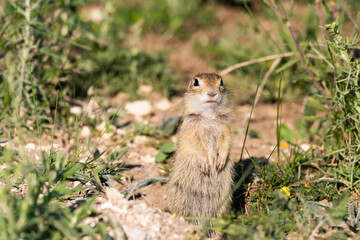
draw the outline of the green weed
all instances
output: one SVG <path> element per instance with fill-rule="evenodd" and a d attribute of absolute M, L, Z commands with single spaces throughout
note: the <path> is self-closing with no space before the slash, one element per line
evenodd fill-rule
<path fill-rule="evenodd" d="M 0 180 L 3 184 L 0 193 L 1 210 L 0 217 L 0 221 L 3 227 L 0 230 L 0 236 L 4 239 L 30 239 L 57 238 L 78 239 L 84 236 L 95 238 L 97 231 L 81 221 L 93 213 L 92 206 L 96 198 L 91 198 L 87 199 L 86 203 L 73 211 L 67 206 L 60 202 L 59 199 L 70 199 L 83 194 L 87 187 L 82 186 L 70 187 L 68 178 L 72 177 L 81 170 L 82 164 L 71 165 L 69 159 L 61 152 L 57 153 L 53 152 L 49 155 L 43 152 L 42 159 L 42 164 L 38 166 L 27 159 L 21 158 L 18 154 L 10 149 L 4 148 L 0 160 L 2 167 L 0 174 Z M 23 187 L 25 191 L 18 191 Z"/>

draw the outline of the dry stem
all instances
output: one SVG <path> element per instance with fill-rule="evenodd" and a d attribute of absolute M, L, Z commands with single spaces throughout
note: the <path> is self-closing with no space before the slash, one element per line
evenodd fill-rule
<path fill-rule="evenodd" d="M 288 30 L 295 45 L 301 61 L 306 71 L 313 81 L 316 87 L 325 98 L 327 97 L 327 95 L 317 80 L 312 72 L 309 68 L 305 60 L 304 55 L 302 51 L 296 38 L 290 23 L 287 18 L 285 18 L 286 22 L 286 24 L 285 25 Z M 269 3 L 273 10 L 277 15 L 278 17 L 282 19 L 283 18 L 278 10 L 274 4 L 272 0 L 268 0 Z"/>
<path fill-rule="evenodd" d="M 292 52 L 287 52 L 285 53 L 272 55 L 264 57 L 258 58 L 259 59 L 254 59 L 236 64 L 229 67 L 228 67 L 220 72 L 220 75 L 225 75 L 239 68 L 240 68 L 257 63 L 263 62 L 280 58 L 293 56 L 295 54 Z"/>
<path fill-rule="evenodd" d="M 321 7 L 321 3 L 320 0 L 316 0 L 316 4 L 319 17 L 322 29 L 323 29 L 323 33 L 325 38 L 325 40 L 329 40 L 329 37 L 327 31 L 325 29 L 325 23 Z"/>

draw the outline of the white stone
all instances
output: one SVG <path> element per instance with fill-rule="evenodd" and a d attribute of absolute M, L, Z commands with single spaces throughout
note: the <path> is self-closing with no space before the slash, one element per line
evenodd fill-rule
<path fill-rule="evenodd" d="M 310 149 L 311 145 L 307 144 L 301 144 L 300 146 L 302 150 L 307 151 Z"/>
<path fill-rule="evenodd" d="M 113 202 L 120 202 L 118 201 L 126 198 L 116 189 L 111 187 L 106 190 L 106 195 L 107 199 L 108 199 Z"/>
<path fill-rule="evenodd" d="M 91 8 L 91 20 L 95 22 L 100 22 L 103 18 L 102 14 L 101 9 L 97 8 L 93 8 L 92 10 Z"/>
<path fill-rule="evenodd" d="M 84 126 L 81 131 L 80 134 L 80 136 L 85 138 L 90 137 L 91 133 L 91 129 L 87 126 Z"/>
<path fill-rule="evenodd" d="M 53 143 L 52 146 L 54 149 L 59 149 L 60 147 L 60 145 L 56 143 Z"/>
<path fill-rule="evenodd" d="M 137 91 L 137 94 L 141 95 L 145 94 L 146 95 L 150 94 L 153 90 L 153 87 L 149 85 L 141 85 Z"/>
<path fill-rule="evenodd" d="M 137 135 L 139 136 L 135 136 L 133 139 L 133 143 L 136 145 L 144 145 L 150 141 L 151 141 L 151 138 L 148 137 L 143 135 Z"/>
<path fill-rule="evenodd" d="M 141 160 L 142 162 L 151 163 L 155 163 L 155 157 L 149 156 L 151 155 L 147 155 L 145 156 L 141 156 Z"/>
<path fill-rule="evenodd" d="M 94 87 L 92 86 L 91 85 L 87 91 L 87 96 L 89 96 L 89 97 L 93 95 L 94 93 Z"/>
<path fill-rule="evenodd" d="M 125 108 L 127 112 L 133 115 L 142 117 L 143 116 L 149 115 L 151 112 L 151 105 L 149 101 L 145 100 L 140 100 L 135 102 L 127 103 L 125 106 Z"/>
<path fill-rule="evenodd" d="M 7 143 L 7 141 L 0 143 L 1 148 L 2 147 L 5 147 Z"/>
<path fill-rule="evenodd" d="M 36 149 L 36 145 L 33 143 L 28 143 L 27 145 L 26 143 L 25 149 L 28 150 L 35 150 Z"/>
<path fill-rule="evenodd" d="M 129 239 L 146 239 L 146 233 L 140 228 L 128 228 L 126 232 L 129 237 Z"/>
<path fill-rule="evenodd" d="M 123 129 L 116 129 L 117 136 L 118 135 L 122 135 L 122 136 L 126 135 L 127 131 Z"/>
<path fill-rule="evenodd" d="M 78 106 L 74 106 L 70 108 L 70 111 L 72 114 L 79 115 L 82 113 L 82 108 Z"/>
<path fill-rule="evenodd" d="M 167 111 L 172 105 L 170 101 L 168 99 L 164 98 L 162 99 L 158 102 L 155 105 L 155 107 L 159 110 L 163 111 Z"/>
<path fill-rule="evenodd" d="M 102 131 L 105 130 L 106 124 L 106 122 L 104 121 L 102 122 L 96 126 L 96 128 L 98 131 Z"/>
<path fill-rule="evenodd" d="M 78 186 L 82 183 L 80 181 L 74 181 L 74 185 L 73 188 L 79 187 Z"/>
<path fill-rule="evenodd" d="M 104 133 L 103 136 L 104 139 L 109 140 L 110 140 L 113 135 L 113 133 L 111 132 L 107 132 L 109 133 Z"/>

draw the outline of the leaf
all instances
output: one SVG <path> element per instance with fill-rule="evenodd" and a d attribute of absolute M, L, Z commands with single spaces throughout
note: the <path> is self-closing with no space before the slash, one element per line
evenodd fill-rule
<path fill-rule="evenodd" d="M 68 219 L 62 218 L 58 220 L 57 219 L 53 220 L 53 224 L 55 227 L 57 229 L 65 236 L 69 239 L 75 239 L 73 240 L 80 239 L 81 239 L 81 237 L 74 229 L 70 227 Z"/>
<path fill-rule="evenodd" d="M 85 204 L 82 205 L 82 206 L 75 210 L 75 212 L 72 218 L 71 219 L 70 223 L 71 227 L 75 228 L 77 224 L 88 215 L 88 211 L 90 211 L 96 199 L 96 197 L 95 197 L 88 199 Z"/>
<path fill-rule="evenodd" d="M 329 209 L 325 209 L 328 214 L 332 217 L 332 222 L 333 220 L 334 224 L 339 224 L 344 221 L 343 220 L 347 214 L 347 205 L 349 204 L 350 200 L 350 195 L 348 192 L 344 192 L 341 197 L 340 199 L 336 199 L 333 203 L 333 208 Z"/>
<path fill-rule="evenodd" d="M 69 167 L 64 170 L 56 177 L 55 182 L 60 181 L 58 180 L 63 180 L 71 176 L 79 171 L 83 166 L 81 165 L 77 165 L 75 166 Z"/>
<path fill-rule="evenodd" d="M 121 151 L 116 151 L 107 156 L 107 160 L 110 161 L 118 160 L 119 159 L 129 151 L 129 148 L 124 148 L 126 149 L 122 149 Z"/>
<path fill-rule="evenodd" d="M 353 227 L 357 224 L 356 209 L 355 205 L 353 202 L 349 205 L 348 209 L 349 221 L 351 227 Z"/>
<path fill-rule="evenodd" d="M 327 119 L 326 116 L 306 116 L 305 115 L 304 120 L 308 121 L 323 120 Z"/>
<path fill-rule="evenodd" d="M 295 64 L 300 61 L 299 58 L 294 59 L 290 60 L 284 64 L 275 71 L 275 74 L 279 73 L 287 69 L 288 68 L 289 68 Z"/>
<path fill-rule="evenodd" d="M 156 161 L 158 163 L 160 163 L 164 161 L 168 158 L 168 155 L 161 151 L 160 150 L 156 156 L 155 162 Z"/>
<path fill-rule="evenodd" d="M 176 146 L 173 142 L 169 142 L 165 144 L 160 148 L 160 152 L 161 151 L 168 154 L 172 153 L 176 150 Z"/>
<path fill-rule="evenodd" d="M 160 127 L 158 128 L 161 130 L 162 130 L 164 135 L 166 136 L 170 136 L 174 134 L 176 130 L 180 123 L 181 118 L 179 117 L 171 117 L 164 121 Z"/>
<path fill-rule="evenodd" d="M 160 177 L 151 177 L 153 178 L 148 178 L 138 182 L 134 184 L 128 189 L 122 192 L 126 195 L 124 196 L 127 196 L 147 186 L 154 184 L 158 182 L 168 182 L 169 180 L 168 178 Z"/>
<path fill-rule="evenodd" d="M 86 187 L 77 187 L 69 189 L 67 188 L 68 182 L 65 181 L 60 184 L 57 185 L 49 194 L 44 196 L 43 202 L 46 204 L 52 200 L 55 199 L 62 197 L 66 197 L 72 195 L 72 194 L 80 192 L 88 188 Z"/>
<path fill-rule="evenodd" d="M 280 133 L 281 139 L 282 137 L 285 141 L 292 142 L 294 141 L 296 137 L 293 131 L 288 127 L 284 124 L 281 124 L 280 129 Z"/>
<path fill-rule="evenodd" d="M 328 113 L 328 110 L 325 108 L 321 102 L 313 97 L 308 97 L 306 100 L 306 105 L 309 107 L 311 107 L 319 111 L 326 113 Z"/>
<path fill-rule="evenodd" d="M 303 120 L 301 119 L 297 119 L 295 122 L 295 126 L 299 133 L 301 139 L 306 139 L 308 134 L 307 133 L 306 125 L 305 124 Z"/>

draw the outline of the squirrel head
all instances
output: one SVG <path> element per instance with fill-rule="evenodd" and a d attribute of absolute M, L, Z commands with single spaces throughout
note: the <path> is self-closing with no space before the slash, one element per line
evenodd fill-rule
<path fill-rule="evenodd" d="M 220 75 L 213 73 L 202 73 L 196 75 L 190 82 L 186 93 L 184 98 L 185 108 L 185 114 L 200 114 L 211 118 L 216 117 L 217 113 L 222 111 L 224 108 L 228 107 L 229 100 L 228 99 L 228 93 L 224 86 L 222 77 Z"/>

